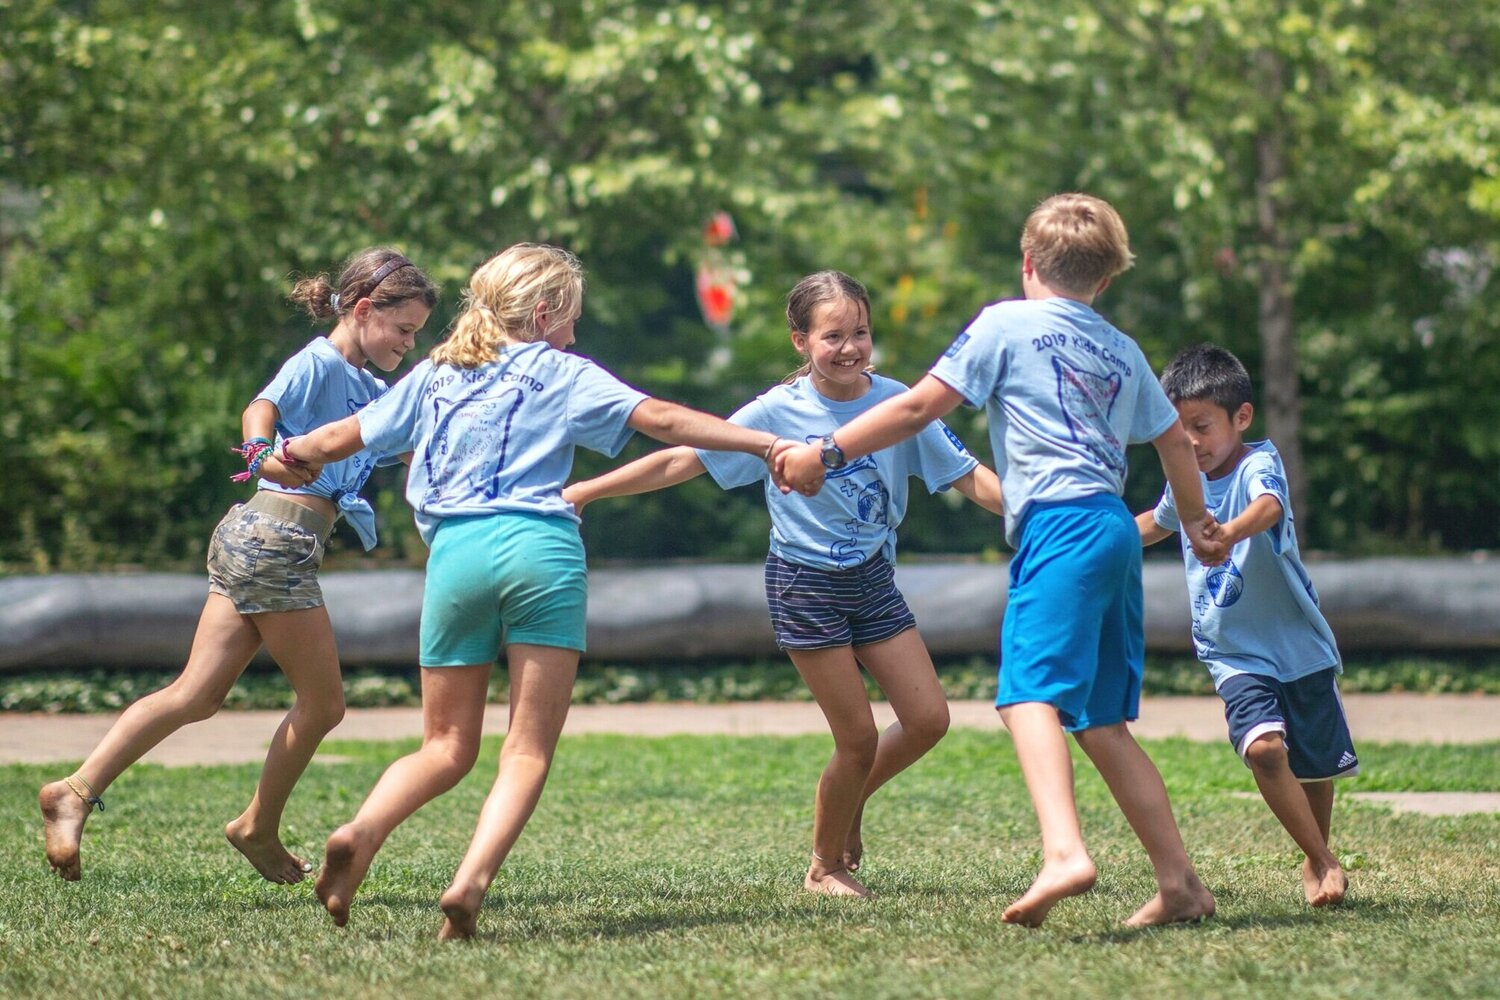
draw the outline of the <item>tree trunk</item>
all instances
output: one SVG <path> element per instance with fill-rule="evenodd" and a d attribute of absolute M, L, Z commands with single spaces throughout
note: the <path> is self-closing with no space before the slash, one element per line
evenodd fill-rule
<path fill-rule="evenodd" d="M 1267 436 L 1273 441 L 1281 455 L 1289 480 L 1288 487 L 1300 542 L 1304 535 L 1310 512 L 1305 502 L 1306 487 L 1300 442 L 1300 399 L 1297 348 L 1289 267 L 1291 253 L 1283 191 L 1287 180 L 1285 121 L 1279 110 L 1284 96 L 1284 67 L 1278 52 L 1261 49 L 1256 58 L 1262 100 L 1273 111 L 1255 134 L 1257 168 L 1256 198 L 1259 257 L 1256 270 L 1258 287 L 1258 322 L 1262 353 L 1260 395 Z"/>

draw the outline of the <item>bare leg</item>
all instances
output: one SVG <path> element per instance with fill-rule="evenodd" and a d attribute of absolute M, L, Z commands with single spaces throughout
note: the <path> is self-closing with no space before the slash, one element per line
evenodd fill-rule
<path fill-rule="evenodd" d="M 1325 844 L 1331 845 L 1331 817 L 1335 794 L 1334 783 L 1331 779 L 1322 781 L 1305 783 L 1301 785 L 1317 822 Z M 1313 905 L 1336 905 L 1343 901 L 1348 888 L 1347 876 L 1340 867 L 1333 871 L 1326 872 L 1320 885 L 1318 895 L 1323 901 L 1314 901 Z M 1308 866 L 1305 861 L 1304 868 L 1305 874 Z"/>
<path fill-rule="evenodd" d="M 326 608 L 317 608 L 252 616 L 267 648 L 287 676 L 296 694 L 296 701 L 272 739 L 255 794 L 245 812 L 225 826 L 225 836 L 267 880 L 280 883 L 300 882 L 313 865 L 287 852 L 278 835 L 287 800 L 323 738 L 342 720 L 344 709 L 343 691 L 336 643 Z"/>
<path fill-rule="evenodd" d="M 483 807 L 469 847 L 448 889 L 440 896 L 440 906 L 446 916 L 438 937 L 443 940 L 472 938 L 477 929 L 477 917 L 486 892 L 532 814 L 540 798 L 570 704 L 579 657 L 577 650 L 518 643 L 509 645 L 506 651 L 511 682 L 509 728 L 500 754 L 499 773 Z"/>
<path fill-rule="evenodd" d="M 1099 771 L 1120 808 L 1146 850 L 1154 868 L 1159 892 L 1125 922 L 1130 926 L 1149 926 L 1202 919 L 1215 913 L 1214 897 L 1199 879 L 1186 852 L 1174 818 L 1165 786 L 1154 764 L 1136 742 L 1124 723 L 1085 730 L 1076 734 L 1079 743 Z"/>
<path fill-rule="evenodd" d="M 913 627 L 881 643 L 854 647 L 854 654 L 880 685 L 897 717 L 895 721 L 880 735 L 873 764 L 865 782 L 860 802 L 853 819 L 844 854 L 845 866 L 851 871 L 857 871 L 862 859 L 861 823 L 864 806 L 874 792 L 921 757 L 942 739 L 949 726 L 948 706 L 927 649 L 918 631 Z"/>
<path fill-rule="evenodd" d="M 474 765 L 481 737 L 490 665 L 481 665 L 421 669 L 424 733 L 422 748 L 395 761 L 387 768 L 352 820 L 337 829 L 327 840 L 324 866 L 316 882 L 317 894 L 337 926 L 346 925 L 350 906 L 375 854 L 393 829 L 423 805 L 455 786 Z"/>
<path fill-rule="evenodd" d="M 260 635 L 248 617 L 239 615 L 230 599 L 212 592 L 206 599 L 185 669 L 171 684 L 134 702 L 120 717 L 76 772 L 100 795 L 127 768 L 178 728 L 214 715 L 260 644 Z M 55 781 L 41 788 L 39 799 L 44 822 L 45 851 L 51 868 L 68 881 L 81 878 L 80 840 L 89 807 L 64 781 Z"/>
<path fill-rule="evenodd" d="M 1041 925 L 1054 905 L 1062 899 L 1089 891 L 1098 875 L 1083 841 L 1076 809 L 1072 761 L 1056 709 L 1043 702 L 1027 702 L 999 708 L 1001 717 L 1010 732 L 1041 831 L 1044 863 L 1030 888 L 1004 911 L 1002 921 L 1034 927 Z"/>
<path fill-rule="evenodd" d="M 854 817 L 862 799 L 862 793 L 876 757 L 879 738 L 865 686 L 850 646 L 788 652 L 830 725 L 836 749 L 821 777 L 816 791 L 812 857 L 803 886 L 810 891 L 833 895 L 868 896 L 871 892 L 848 873 L 842 859 L 847 846 Z"/>

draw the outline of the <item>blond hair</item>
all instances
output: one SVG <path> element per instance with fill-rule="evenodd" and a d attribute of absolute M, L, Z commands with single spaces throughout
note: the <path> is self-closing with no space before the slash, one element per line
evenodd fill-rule
<path fill-rule="evenodd" d="M 1118 212 L 1105 200 L 1079 193 L 1057 194 L 1041 202 L 1026 220 L 1020 241 L 1021 251 L 1029 256 L 1038 275 L 1044 282 L 1060 291 L 1081 295 L 1093 295 L 1101 283 L 1127 270 L 1134 261 L 1125 225 Z"/>
<path fill-rule="evenodd" d="M 461 308 L 450 335 L 429 353 L 433 363 L 471 369 L 495 360 L 505 345 L 536 342 L 557 326 L 576 320 L 581 313 L 584 285 L 583 266 L 571 252 L 549 245 L 522 243 L 511 246 L 488 259 L 474 271 L 464 292 Z M 546 305 L 546 328 L 537 323 L 537 306 Z"/>

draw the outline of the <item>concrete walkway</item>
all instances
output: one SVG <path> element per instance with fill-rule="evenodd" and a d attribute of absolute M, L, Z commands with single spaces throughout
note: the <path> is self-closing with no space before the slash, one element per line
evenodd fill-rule
<path fill-rule="evenodd" d="M 684 735 L 790 735 L 827 733 L 826 723 L 815 704 L 808 702 L 753 702 L 704 705 L 679 703 L 573 706 L 564 733 L 615 733 L 650 736 Z M 1352 694 L 1344 698 L 1356 742 L 1471 743 L 1500 741 L 1500 697 L 1472 695 Z M 148 762 L 172 766 L 260 761 L 284 713 L 273 711 L 227 711 L 175 733 L 144 758 Z M 85 757 L 119 716 L 109 714 L 80 715 L 0 714 L 0 764 L 78 761 Z M 1216 697 L 1145 698 L 1134 733 L 1144 739 L 1180 737 L 1209 743 L 1225 739 L 1222 704 Z M 420 737 L 422 730 L 420 708 L 352 709 L 330 740 L 386 740 Z M 952 701 L 953 726 L 1002 730 L 993 706 L 987 701 Z M 494 705 L 486 711 L 486 733 L 503 733 L 506 725 L 507 706 Z M 875 705 L 877 723 L 885 726 L 894 717 L 885 703 Z"/>

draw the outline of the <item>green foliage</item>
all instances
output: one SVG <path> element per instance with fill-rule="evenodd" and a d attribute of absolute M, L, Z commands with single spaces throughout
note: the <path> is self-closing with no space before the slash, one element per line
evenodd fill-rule
<path fill-rule="evenodd" d="M 1492 790 L 1500 746 L 1361 746 L 1365 776 L 1342 785 L 1334 823 L 1335 848 L 1351 872 L 1350 900 L 1341 908 L 1314 912 L 1303 902 L 1295 847 L 1254 791 L 1253 779 L 1227 745 L 1166 741 L 1146 745 L 1166 780 L 1186 843 L 1205 883 L 1218 895 L 1218 915 L 1197 927 L 1129 932 L 1119 922 L 1155 891 L 1148 862 L 1094 769 L 1077 762 L 1079 813 L 1101 876 L 1092 893 L 1060 904 L 1039 931 L 1004 925 L 999 916 L 1037 871 L 1036 820 L 1007 738 L 985 730 L 957 730 L 873 798 L 864 817 L 864 878 L 878 894 L 865 902 L 816 897 L 801 891 L 814 790 L 830 749 L 827 736 L 796 738 L 562 736 L 544 797 L 489 893 L 472 947 L 437 942 L 438 897 L 451 879 L 492 781 L 498 740 L 487 740 L 469 777 L 408 819 L 382 846 L 343 930 L 333 929 L 307 881 L 291 887 L 264 883 L 223 840 L 222 826 L 251 796 L 259 767 L 133 767 L 109 789 L 109 809 L 87 820 L 81 883 L 64 884 L 46 871 L 39 838 L 35 791 L 59 766 L 0 766 L 0 992 L 8 996 L 469 996 L 698 998 L 993 997 L 1000 993 L 1098 998 L 1157 996 L 1490 997 L 1500 976 L 1500 897 L 1495 893 L 1500 816 L 1405 816 L 1347 797 L 1350 790 Z M 297 786 L 281 830 L 290 849 L 316 861 L 328 832 L 349 818 L 390 761 L 412 744 L 329 744 Z"/>
<path fill-rule="evenodd" d="M 1264 262 L 1284 258 L 1292 281 L 1310 541 L 1319 548 L 1420 550 L 1500 546 L 1494 380 L 1500 377 L 1493 285 L 1500 214 L 1500 77 L 1489 70 L 1500 36 L 1495 4 L 1425 5 L 1296 0 L 1003 5 L 962 1 L 834 6 L 793 0 L 643 6 L 623 0 L 377 5 L 236 0 L 221 4 L 0 2 L 0 401 L 1 563 L 36 570 L 197 561 L 208 528 L 239 491 L 228 482 L 240 408 L 312 332 L 283 300 L 290 274 L 331 269 L 349 252 L 375 242 L 397 244 L 444 283 L 444 304 L 427 327 L 435 340 L 471 267 L 504 244 L 526 238 L 564 243 L 584 256 L 591 282 L 579 347 L 643 389 L 726 413 L 795 367 L 781 316 L 783 295 L 807 271 L 838 266 L 871 287 L 881 371 L 914 379 L 983 302 L 1018 293 L 1016 233 L 1031 204 L 1056 189 L 1090 189 L 1122 205 L 1140 261 L 1100 303 L 1161 364 L 1184 343 L 1212 338 L 1260 366 L 1257 297 Z M 596 557 L 756 556 L 765 550 L 759 498 L 696 485 L 598 508 L 584 531 Z M 702 219 L 719 207 L 733 212 L 743 239 L 729 250 L 744 285 L 733 331 L 714 335 L 698 319 L 691 278 Z M 993 550 L 999 527 L 976 509 L 916 501 L 902 537 L 905 552 Z M 380 558 L 420 561 L 421 551 L 390 473 L 371 485 L 388 543 Z M 1285 140 L 1286 177 L 1273 191 L 1282 221 L 1268 234 L 1257 217 L 1257 140 L 1273 129 Z M 1146 453 L 1127 499 L 1144 507 L 1161 484 Z M 988 452 L 980 416 L 960 411 L 953 424 L 981 456 Z M 1258 75 L 1272 59 L 1286 86 L 1272 94 Z"/>

